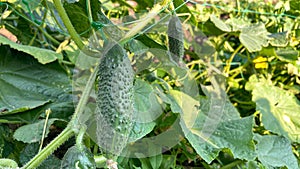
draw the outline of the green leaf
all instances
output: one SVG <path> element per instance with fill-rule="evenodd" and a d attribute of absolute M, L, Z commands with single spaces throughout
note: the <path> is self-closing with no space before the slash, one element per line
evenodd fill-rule
<path fill-rule="evenodd" d="M 176 164 L 176 155 L 163 155 L 163 161 L 162 159 L 161 169 L 168 168 L 175 168 Z"/>
<path fill-rule="evenodd" d="M 213 89 L 210 87 L 205 87 L 201 87 L 206 90 L 207 96 L 209 98 L 200 98 L 200 108 L 199 112 L 188 116 L 193 116 L 195 122 L 191 124 L 186 121 L 183 117 L 180 122 L 181 126 L 186 137 L 196 151 L 205 161 L 209 163 L 213 161 L 217 156 L 220 151 L 225 148 L 229 148 L 232 152 L 235 158 L 245 159 L 247 160 L 251 160 L 255 159 L 254 144 L 252 140 L 253 135 L 252 130 L 253 121 L 253 117 L 240 118 L 238 111 L 235 108 L 230 102 L 226 96 L 226 98 L 218 97 L 218 94 L 214 93 Z"/>
<path fill-rule="evenodd" d="M 210 20 L 214 23 L 216 27 L 225 32 L 231 32 L 231 27 L 227 24 L 218 18 L 213 14 L 211 15 L 210 16 Z"/>
<path fill-rule="evenodd" d="M 152 169 L 151 165 L 148 159 L 146 158 L 139 158 L 139 159 L 141 163 L 141 168 L 144 169 Z M 137 155 L 138 157 L 138 154 Z"/>
<path fill-rule="evenodd" d="M 134 109 L 136 117 L 133 118 L 138 122 L 143 123 L 151 122 L 153 121 L 160 116 L 163 111 L 161 106 L 155 93 L 151 85 L 144 81 L 140 79 L 136 79 L 135 81 L 134 88 Z"/>
<path fill-rule="evenodd" d="M 153 169 L 157 169 L 161 166 L 162 160 L 163 159 L 162 156 L 161 150 L 162 151 L 160 147 L 157 147 L 157 145 L 150 144 L 149 146 L 149 150 L 153 152 L 149 153 L 150 154 L 156 154 L 158 155 L 149 157 L 149 160 L 151 165 Z"/>
<path fill-rule="evenodd" d="M 288 33 L 286 32 L 282 32 L 278 33 L 273 33 L 270 35 L 268 36 L 272 39 L 270 39 L 270 44 L 273 46 L 279 47 L 283 47 L 287 46 L 288 42 L 289 42 L 288 39 Z"/>
<path fill-rule="evenodd" d="M 265 27 L 266 26 L 262 23 L 257 23 L 259 24 L 253 24 L 248 27 L 245 27 L 241 29 L 241 32 L 239 38 L 242 44 L 247 48 L 249 52 L 253 52 L 260 51 L 262 48 L 267 46 L 269 42 L 268 43 L 269 38 L 268 36 L 269 34 Z"/>
<path fill-rule="evenodd" d="M 155 156 L 149 157 L 149 160 L 151 165 L 153 169 L 158 169 L 161 165 L 163 158 L 162 159 L 162 154 L 161 153 Z"/>
<path fill-rule="evenodd" d="M 25 143 L 31 143 L 38 142 L 42 139 L 43 131 L 45 123 L 45 120 L 41 120 L 35 123 L 22 126 L 17 129 L 14 134 L 14 138 L 19 141 L 21 141 Z M 47 137 L 47 135 L 49 132 L 49 127 L 53 124 L 56 119 L 49 119 L 47 122 L 45 137 Z"/>
<path fill-rule="evenodd" d="M 9 159 L 5 159 L 1 158 L 0 161 L 0 168 L 3 169 L 9 169 L 12 168 L 10 169 L 17 168 L 18 168 L 18 164 L 13 160 Z"/>
<path fill-rule="evenodd" d="M 198 98 L 199 94 L 199 90 L 197 82 L 195 80 L 195 74 L 188 69 L 180 67 L 166 65 L 162 65 L 160 69 L 166 72 L 176 81 L 179 86 L 178 87 L 176 86 L 178 89 L 179 90 L 192 97 L 193 98 Z"/>
<path fill-rule="evenodd" d="M 21 112 L 28 110 L 33 109 L 46 104 L 52 102 L 51 105 L 68 103 L 73 102 L 73 99 L 69 93 L 71 93 L 71 88 L 69 79 L 66 73 L 57 62 L 45 65 L 40 64 L 37 61 L 27 54 L 10 49 L 6 46 L 0 46 L 0 87 L 0 115 L 6 115 Z"/>
<path fill-rule="evenodd" d="M 135 122 L 131 131 L 130 135 L 128 139 L 128 142 L 134 142 L 142 138 L 151 132 L 154 128 L 156 124 L 155 122 L 143 123 L 141 123 Z"/>
<path fill-rule="evenodd" d="M 182 122 L 184 122 L 185 126 L 190 127 L 191 127 L 194 125 L 195 121 L 195 117 L 199 116 L 198 115 L 198 109 L 200 105 L 199 101 L 194 99 L 188 95 L 185 94 L 185 93 L 175 90 L 170 90 L 170 94 L 174 99 L 179 107 L 180 107 L 181 111 L 180 111 Z"/>
<path fill-rule="evenodd" d="M 293 153 L 290 141 L 284 137 L 280 136 L 270 135 L 261 136 L 259 135 L 255 135 L 255 140 L 259 141 L 258 142 L 256 146 L 258 157 L 258 158 L 265 166 L 276 167 L 281 167 L 285 166 L 289 168 L 290 169 L 294 169 L 299 168 L 299 166 L 296 158 Z"/>
<path fill-rule="evenodd" d="M 298 51 L 293 49 L 289 47 L 287 48 L 280 48 L 275 51 L 276 52 L 276 56 L 282 61 L 291 63 L 295 63 L 298 59 L 299 53 Z"/>
<path fill-rule="evenodd" d="M 300 105 L 298 99 L 292 94 L 278 87 L 272 85 L 270 81 L 268 81 L 263 78 L 257 80 L 256 76 L 252 76 L 249 80 L 247 89 L 253 89 L 252 94 L 253 95 L 252 99 L 256 104 L 256 108 L 262 115 L 262 122 L 265 128 L 273 132 L 286 137 L 290 139 L 291 141 L 300 143 L 300 134 L 299 136 L 300 128 L 300 114 L 297 112 L 300 112 Z"/>
<path fill-rule="evenodd" d="M 90 23 L 88 17 L 86 13 L 86 9 L 87 9 L 85 4 L 84 1 L 78 1 L 78 2 L 70 4 L 65 2 L 64 5 L 65 10 L 72 24 L 77 32 L 82 36 L 83 36 L 87 38 L 89 37 L 90 29 L 91 24 Z M 93 18 L 96 18 L 96 16 L 93 16 Z M 95 5 L 95 9 L 97 5 Z"/>
<path fill-rule="evenodd" d="M 61 54 L 56 53 L 53 51 L 36 47 L 23 45 L 15 43 L 2 36 L 0 36 L 0 44 L 9 45 L 10 47 L 19 51 L 21 51 L 30 55 L 37 59 L 41 64 L 46 64 L 54 61 L 58 59 L 62 61 L 63 57 Z"/>

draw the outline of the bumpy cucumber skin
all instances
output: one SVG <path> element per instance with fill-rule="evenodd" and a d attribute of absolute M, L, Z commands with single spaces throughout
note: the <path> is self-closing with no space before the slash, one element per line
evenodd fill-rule
<path fill-rule="evenodd" d="M 132 128 L 133 123 L 132 119 L 133 113 L 133 92 L 134 72 L 131 66 L 131 64 L 126 52 L 124 50 L 118 43 L 110 42 L 106 47 L 106 51 L 99 65 L 98 77 L 97 78 L 98 86 L 96 103 L 97 137 L 97 141 L 99 145 L 106 151 L 110 151 L 111 154 L 119 155 L 124 147 L 126 146 L 128 137 Z"/>
<path fill-rule="evenodd" d="M 172 60 L 179 64 L 183 61 L 182 60 L 184 53 L 184 45 L 183 38 L 184 38 L 182 25 L 180 20 L 177 15 L 172 15 L 169 21 L 167 35 L 168 33 L 168 38 L 169 44 L 168 42 L 169 50 Z"/>

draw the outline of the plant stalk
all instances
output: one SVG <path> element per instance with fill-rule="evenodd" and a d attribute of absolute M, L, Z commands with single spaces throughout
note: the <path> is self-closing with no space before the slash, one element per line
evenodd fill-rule
<path fill-rule="evenodd" d="M 71 137 L 75 134 L 74 133 L 71 127 L 67 127 L 53 140 L 42 150 L 33 158 L 24 166 L 23 165 L 22 169 L 32 169 L 36 168 L 50 155 L 61 145 Z"/>
<path fill-rule="evenodd" d="M 62 5 L 61 0 L 53 0 L 54 5 L 60 16 L 69 33 L 71 37 L 74 41 L 80 50 L 82 50 L 84 47 L 84 43 L 82 42 L 80 37 L 73 26 L 66 12 L 63 7 L 63 3 Z"/>
<path fill-rule="evenodd" d="M 241 160 L 237 160 L 235 161 L 234 161 L 220 168 L 221 169 L 231 169 L 236 166 L 244 162 Z"/>

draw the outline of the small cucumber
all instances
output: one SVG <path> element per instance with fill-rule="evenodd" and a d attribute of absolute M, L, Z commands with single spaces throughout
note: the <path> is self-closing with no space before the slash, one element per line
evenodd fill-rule
<path fill-rule="evenodd" d="M 64 156 L 62 160 L 61 167 L 61 169 L 96 169 L 96 164 L 92 153 L 85 147 L 84 146 L 83 150 L 79 150 L 77 146 L 74 146 L 70 147 Z"/>
<path fill-rule="evenodd" d="M 133 113 L 133 92 L 134 72 L 132 68 L 131 63 L 128 57 L 126 52 L 118 43 L 114 42 L 109 42 L 105 48 L 104 56 L 101 60 L 98 73 L 97 82 L 98 87 L 97 94 L 96 105 L 97 137 L 97 141 L 98 145 L 104 149 L 105 151 L 109 151 L 115 155 L 119 155 L 124 147 L 126 146 L 128 137 L 132 128 L 133 123 L 132 119 Z"/>
<path fill-rule="evenodd" d="M 179 64 L 183 61 L 182 60 L 184 53 L 184 45 L 183 38 L 184 40 L 183 31 L 182 25 L 180 20 L 176 14 L 175 14 L 173 15 L 172 15 L 169 21 L 167 35 L 168 33 L 168 41 L 169 50 L 171 57 L 172 60 Z"/>

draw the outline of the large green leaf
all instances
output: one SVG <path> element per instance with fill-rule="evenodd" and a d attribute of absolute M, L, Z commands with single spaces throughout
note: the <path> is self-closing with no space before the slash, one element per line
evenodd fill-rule
<path fill-rule="evenodd" d="M 220 151 L 224 148 L 228 148 L 232 151 L 233 155 L 237 158 L 251 160 L 255 159 L 254 144 L 252 141 L 253 134 L 252 131 L 253 119 L 252 117 L 240 118 L 239 114 L 235 108 L 230 102 L 227 98 L 215 98 L 218 96 L 213 93 L 214 92 L 212 88 L 203 86 L 202 88 L 206 90 L 207 98 L 200 98 L 200 108 L 198 112 L 190 111 L 188 116 L 183 114 L 188 113 L 186 107 L 182 107 L 183 115 L 180 122 L 181 126 L 186 137 L 199 155 L 208 163 L 212 162 L 217 156 Z M 184 96 L 183 99 L 187 100 L 189 96 Z M 178 99 L 175 100 L 179 101 Z"/>
<path fill-rule="evenodd" d="M 265 128 L 273 132 L 286 137 L 291 139 L 291 141 L 300 143 L 300 113 L 299 115 L 300 109 L 300 104 L 296 97 L 287 91 L 275 86 L 269 81 L 262 78 L 258 80 L 256 76 L 252 76 L 249 81 L 247 85 L 247 89 L 252 90 L 252 95 L 253 95 L 252 99 L 256 104 L 256 108 L 262 115 L 262 122 Z"/>
<path fill-rule="evenodd" d="M 243 45 L 247 48 L 249 52 L 255 52 L 259 51 L 263 48 L 261 47 L 265 47 L 269 44 L 269 40 L 273 38 L 269 37 L 270 34 L 265 27 L 266 26 L 262 23 L 251 24 L 249 21 L 245 20 L 232 18 L 224 22 L 215 16 L 211 14 L 210 20 L 214 23 L 216 27 L 225 32 L 235 32 L 239 31 L 240 32 L 239 37 L 240 40 Z M 279 42 L 274 40 L 276 38 L 274 37 L 272 42 L 274 43 L 272 44 L 279 44 Z"/>
<path fill-rule="evenodd" d="M 60 104 L 60 106 L 67 104 L 72 103 L 73 99 L 69 93 L 71 92 L 70 82 L 66 73 L 57 62 L 45 65 L 40 64 L 37 60 L 26 54 L 9 48 L 6 46 L 0 46 L 0 94 L 0 115 L 6 115 L 33 109 L 46 104 L 47 103 L 51 103 L 51 105 Z"/>
<path fill-rule="evenodd" d="M 269 34 L 265 27 L 266 26 L 262 23 L 257 23 L 259 24 L 253 24 L 248 27 L 245 27 L 241 29 L 241 32 L 239 38 L 242 44 L 247 48 L 249 52 L 254 52 L 259 51 L 263 48 L 261 47 L 266 47 L 268 44 L 269 37 L 268 36 Z"/>
<path fill-rule="evenodd" d="M 45 123 L 45 120 L 41 120 L 37 122 L 32 124 L 28 124 L 20 127 L 16 130 L 14 134 L 14 138 L 19 141 L 21 141 L 25 143 L 30 143 L 39 142 L 43 137 L 43 131 Z M 45 136 L 46 138 L 49 132 L 49 127 L 53 124 L 56 119 L 49 119 L 47 122 L 45 133 Z"/>
<path fill-rule="evenodd" d="M 285 166 L 289 168 L 290 169 L 295 169 L 300 167 L 298 164 L 297 160 L 292 151 L 291 144 L 289 140 L 284 137 L 280 136 L 270 135 L 261 136 L 259 135 L 255 135 L 255 140 L 259 141 L 258 142 L 256 146 L 258 157 L 258 158 L 265 166 L 276 167 L 281 167 Z"/>
<path fill-rule="evenodd" d="M 53 51 L 36 47 L 23 45 L 15 43 L 2 36 L 0 36 L 0 44 L 9 45 L 10 47 L 19 51 L 21 51 L 30 55 L 37 59 L 41 64 L 46 64 L 54 61 L 58 59 L 62 60 L 63 56 L 60 54 Z"/>

